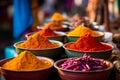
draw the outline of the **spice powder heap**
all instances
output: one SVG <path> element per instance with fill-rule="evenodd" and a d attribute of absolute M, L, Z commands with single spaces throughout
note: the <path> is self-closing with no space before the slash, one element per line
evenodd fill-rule
<path fill-rule="evenodd" d="M 55 12 L 51 18 L 51 20 L 55 21 L 53 20 L 58 21 L 63 21 L 68 19 L 64 17 L 63 18 L 62 14 L 61 14 L 57 12 Z"/>
<path fill-rule="evenodd" d="M 25 41 L 23 43 L 17 44 L 17 47 L 29 49 L 43 49 L 50 48 L 54 48 L 59 46 L 59 44 L 51 42 L 47 39 L 47 37 L 42 36 L 38 33 L 36 33 L 32 35 Z"/>
<path fill-rule="evenodd" d="M 93 37 L 90 35 L 87 35 L 80 37 L 77 41 L 68 45 L 66 45 L 67 48 L 81 51 L 87 51 L 85 52 L 90 51 L 99 51 L 112 49 L 112 47 L 101 43 Z"/>
<path fill-rule="evenodd" d="M 83 36 L 87 34 L 88 34 L 95 37 L 97 36 L 101 36 L 102 35 L 94 31 L 87 27 L 83 26 L 79 26 L 77 27 L 73 30 L 68 33 L 67 35 L 70 36 Z"/>
<path fill-rule="evenodd" d="M 40 35 L 50 37 L 60 36 L 60 35 L 55 33 L 54 31 L 49 28 L 45 28 L 39 31 L 39 33 Z"/>
<path fill-rule="evenodd" d="M 56 30 L 64 28 L 63 27 L 61 22 L 57 21 L 52 21 L 48 23 L 43 27 L 46 28 L 51 28 L 49 29 Z"/>
<path fill-rule="evenodd" d="M 2 65 L 2 67 L 7 68 L 5 69 L 16 70 L 35 70 L 47 68 L 51 66 L 52 65 L 50 61 L 46 60 L 39 59 L 34 55 L 30 52 L 28 51 L 24 51 L 21 53 L 16 57 Z"/>

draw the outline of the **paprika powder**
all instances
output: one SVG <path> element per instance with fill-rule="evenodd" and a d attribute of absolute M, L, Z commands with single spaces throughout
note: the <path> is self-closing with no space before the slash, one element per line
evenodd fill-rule
<path fill-rule="evenodd" d="M 84 35 L 86 36 L 81 36 L 77 41 L 72 43 L 68 45 L 66 45 L 67 48 L 80 51 L 86 52 L 91 51 L 89 52 L 94 51 L 100 51 L 112 49 L 112 47 L 104 44 L 100 42 L 90 35 Z"/>

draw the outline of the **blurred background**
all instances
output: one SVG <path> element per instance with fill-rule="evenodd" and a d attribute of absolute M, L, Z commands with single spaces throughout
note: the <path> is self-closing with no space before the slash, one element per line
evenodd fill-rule
<path fill-rule="evenodd" d="M 120 15 L 119 17 L 120 11 L 120 0 L 0 0 L 0 59 L 4 58 L 5 56 L 5 54 L 4 53 L 9 49 L 7 48 L 12 46 L 14 42 L 21 40 L 24 40 L 24 34 L 26 34 L 28 32 L 32 32 L 37 31 L 37 26 L 42 26 L 44 23 L 45 22 L 49 21 L 49 19 L 52 15 L 53 13 L 58 12 L 70 19 L 74 14 L 78 14 L 81 16 L 89 18 L 91 21 L 95 22 L 99 25 L 100 25 L 104 26 L 102 30 L 103 31 L 108 31 L 114 33 L 119 33 L 120 31 Z M 99 28 L 101 27 L 96 27 Z"/>

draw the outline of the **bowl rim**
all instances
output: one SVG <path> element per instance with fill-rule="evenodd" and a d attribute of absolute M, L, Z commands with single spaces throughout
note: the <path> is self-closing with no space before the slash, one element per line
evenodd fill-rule
<path fill-rule="evenodd" d="M 96 32 L 100 34 L 99 36 L 92 36 L 97 38 L 98 37 L 104 37 L 105 33 L 101 31 L 97 31 L 93 30 L 93 32 Z M 68 33 L 65 35 L 68 37 L 76 37 L 77 38 L 82 36 L 74 36 L 68 35 Z"/>
<path fill-rule="evenodd" d="M 70 58 L 66 58 L 59 60 L 54 63 L 54 66 L 56 69 L 68 72 L 81 73 L 88 73 L 101 72 L 109 70 L 113 68 L 113 65 L 111 61 L 110 63 L 110 61 L 98 58 L 95 59 L 103 60 L 108 64 L 109 64 L 110 67 L 106 68 L 107 69 L 98 70 L 86 71 L 79 71 L 81 70 L 76 71 L 72 70 L 68 69 L 70 70 L 66 69 L 60 68 L 57 64 L 63 61 L 63 62 L 68 59 L 72 59 Z M 79 57 L 75 57 L 73 58 L 77 58 Z"/>
<path fill-rule="evenodd" d="M 17 44 L 24 42 L 25 41 L 20 41 L 13 44 L 14 47 L 16 48 L 28 50 L 48 50 L 60 48 L 63 46 L 63 43 L 59 41 L 55 40 L 48 40 L 51 42 L 58 43 L 60 45 L 58 47 L 52 48 L 39 49 L 35 49 L 23 48 L 17 46 Z"/>
<path fill-rule="evenodd" d="M 41 71 L 46 70 L 54 66 L 54 60 L 50 58 L 41 56 L 35 56 L 39 59 L 40 58 L 44 60 L 48 60 L 51 64 L 49 67 L 41 69 L 31 70 L 12 70 L 2 67 L 2 65 L 0 65 L 0 69 L 3 69 L 8 71 L 19 72 L 30 72 Z M 4 59 L 0 60 L 0 63 L 6 60 L 10 60 L 14 58 L 6 58 L 8 59 Z"/>
<path fill-rule="evenodd" d="M 68 26 L 66 24 L 62 23 L 62 20 L 61 22 L 62 28 L 59 28 L 62 29 L 66 29 L 70 27 L 64 27 L 64 25 Z M 44 29 L 44 26 L 37 26 L 37 29 L 40 30 Z M 50 21 L 43 23 L 46 24 L 49 22 L 52 22 Z M 59 29 L 55 29 L 55 31 L 58 30 L 59 30 Z"/>
<path fill-rule="evenodd" d="M 59 35 L 57 36 L 47 36 L 45 37 L 50 38 L 61 37 L 66 36 L 66 33 L 65 33 L 61 31 L 53 31 L 57 34 Z M 39 31 L 35 32 L 32 32 L 25 34 L 25 37 L 28 38 L 29 36 L 29 35 L 39 32 Z"/>
<path fill-rule="evenodd" d="M 103 52 L 113 50 L 114 46 L 112 46 L 112 45 L 107 43 L 101 42 L 100 43 L 107 45 L 111 47 L 111 49 L 98 51 L 83 51 L 71 49 L 67 48 L 66 45 L 74 43 L 75 42 L 69 42 L 65 44 L 64 43 L 63 47 L 66 51 L 66 48 L 68 50 L 78 52 L 91 53 L 91 52 L 94 53 L 99 52 Z"/>

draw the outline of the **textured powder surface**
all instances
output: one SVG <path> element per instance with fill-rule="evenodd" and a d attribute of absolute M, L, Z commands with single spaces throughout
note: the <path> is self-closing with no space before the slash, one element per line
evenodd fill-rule
<path fill-rule="evenodd" d="M 38 33 L 34 33 L 36 34 L 31 35 L 26 41 L 17 45 L 17 46 L 21 48 L 34 49 L 43 49 L 50 48 L 54 48 L 60 46 L 56 43 L 53 43 L 49 41 L 46 37 L 42 36 Z"/>
<path fill-rule="evenodd" d="M 94 31 L 89 28 L 82 26 L 78 26 L 78 27 L 74 29 L 74 30 L 69 32 L 67 35 L 70 36 L 82 36 L 87 35 L 85 34 L 91 35 L 95 37 L 96 36 L 100 36 L 102 35 Z"/>
<path fill-rule="evenodd" d="M 3 65 L 2 67 L 12 70 L 32 70 L 43 69 L 48 67 L 51 66 L 51 62 L 46 60 L 40 59 L 39 59 L 34 55 L 30 52 L 29 51 L 25 51 L 21 53 L 16 57 L 9 61 L 4 64 Z"/>
<path fill-rule="evenodd" d="M 64 17 L 63 18 L 62 14 L 61 14 L 57 12 L 55 12 L 51 18 L 51 20 L 61 21 L 66 20 L 68 19 Z"/>
<path fill-rule="evenodd" d="M 85 51 L 99 51 L 112 49 L 111 46 L 106 45 L 101 43 L 93 37 L 90 35 L 86 35 L 81 37 L 77 40 L 77 41 L 73 43 L 66 46 L 67 48 L 76 50 Z"/>
<path fill-rule="evenodd" d="M 60 35 L 55 33 L 52 29 L 48 28 L 45 28 L 39 31 L 39 33 L 40 35 L 49 37 L 53 37 L 60 36 Z"/>

